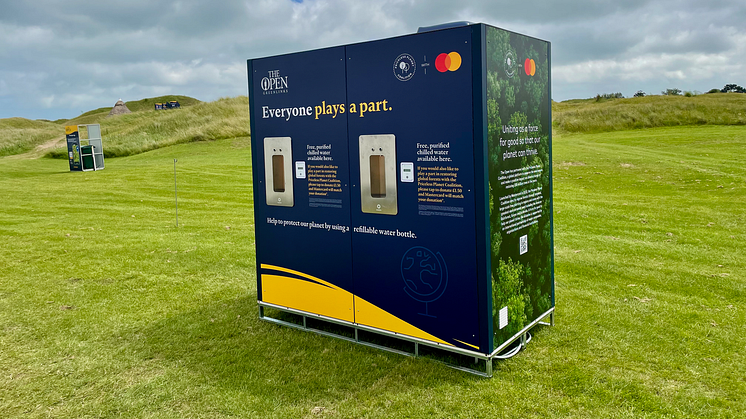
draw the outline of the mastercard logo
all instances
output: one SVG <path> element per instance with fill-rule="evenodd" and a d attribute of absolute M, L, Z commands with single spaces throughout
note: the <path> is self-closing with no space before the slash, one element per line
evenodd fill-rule
<path fill-rule="evenodd" d="M 456 52 L 447 53 L 442 53 L 438 55 L 435 61 L 435 67 L 439 72 L 454 71 L 458 70 L 461 66 L 462 60 L 461 56 Z"/>
<path fill-rule="evenodd" d="M 536 72 L 536 64 L 534 60 L 532 59 L 526 59 L 524 64 L 524 68 L 525 72 L 528 76 L 534 76 Z"/>

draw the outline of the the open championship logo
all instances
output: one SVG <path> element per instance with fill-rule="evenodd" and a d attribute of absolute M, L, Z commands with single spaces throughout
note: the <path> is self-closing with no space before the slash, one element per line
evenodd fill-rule
<path fill-rule="evenodd" d="M 281 76 L 279 70 L 272 70 L 268 72 L 268 76 L 261 79 L 261 87 L 264 95 L 284 93 L 288 93 L 288 76 Z"/>
<path fill-rule="evenodd" d="M 394 62 L 393 69 L 394 74 L 398 80 L 403 81 L 407 81 L 411 79 L 414 75 L 416 70 L 416 63 L 413 57 L 410 54 L 404 53 L 399 55 Z"/>

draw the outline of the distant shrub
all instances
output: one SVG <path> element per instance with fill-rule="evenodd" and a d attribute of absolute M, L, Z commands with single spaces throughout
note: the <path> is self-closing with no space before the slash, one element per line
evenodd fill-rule
<path fill-rule="evenodd" d="M 710 90 L 706 93 L 710 94 L 717 93 L 721 93 L 721 90 L 716 88 Z"/>
<path fill-rule="evenodd" d="M 661 93 L 662 95 L 673 96 L 680 96 L 682 92 L 680 89 L 676 88 L 670 88 L 663 91 Z"/>
<path fill-rule="evenodd" d="M 685 97 L 693 97 L 695 94 L 693 92 L 689 91 L 685 91 L 684 94 Z"/>
<path fill-rule="evenodd" d="M 645 91 L 639 90 L 634 94 L 634 97 L 645 97 L 646 95 Z"/>
<path fill-rule="evenodd" d="M 746 93 L 746 89 L 738 85 L 734 84 L 726 84 L 723 89 L 720 90 L 720 92 L 725 93 Z"/>
<path fill-rule="evenodd" d="M 598 94 L 595 96 L 595 100 L 598 101 L 612 99 L 623 99 L 624 97 L 623 93 L 618 92 L 616 93 L 610 93 Z"/>

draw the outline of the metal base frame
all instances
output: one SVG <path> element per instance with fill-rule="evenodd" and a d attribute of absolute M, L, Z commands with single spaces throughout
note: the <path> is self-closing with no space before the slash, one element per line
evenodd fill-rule
<path fill-rule="evenodd" d="M 460 348 L 453 347 L 397 333 L 307 312 L 260 301 L 258 301 L 260 319 L 272 323 L 319 334 L 406 356 L 420 357 L 420 345 L 475 358 L 474 363 L 485 362 L 485 371 L 452 364 L 427 357 L 432 361 L 438 362 L 454 369 L 489 378 L 493 376 L 493 359 L 508 359 L 524 349 L 530 339 L 529 332 L 535 325 L 554 326 L 554 307 L 549 310 L 504 343 L 489 355 Z M 366 341 L 361 339 L 359 331 L 369 332 L 410 342 L 414 344 L 413 353 Z M 354 338 L 310 327 L 307 322 L 308 318 L 348 327 L 354 329 Z M 301 316 L 303 321 L 302 325 L 267 316 L 264 311 L 265 307 Z M 520 338 L 520 347 L 506 356 L 500 355 L 513 343 Z M 548 315 L 549 322 L 544 321 Z"/>

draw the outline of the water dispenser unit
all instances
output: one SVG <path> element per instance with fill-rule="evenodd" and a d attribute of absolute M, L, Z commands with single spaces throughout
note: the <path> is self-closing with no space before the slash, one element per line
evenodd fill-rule
<path fill-rule="evenodd" d="M 261 319 L 382 348 L 392 339 L 410 342 L 415 356 L 422 345 L 462 355 L 486 364 L 470 372 L 491 376 L 492 360 L 510 355 L 527 345 L 529 330 L 539 324 L 552 324 L 554 311 L 553 233 L 552 229 L 550 43 L 487 25 L 460 23 L 426 28 L 419 34 L 249 60 L 248 65 L 256 255 L 257 301 Z M 371 333 L 390 338 L 372 340 Z"/>

